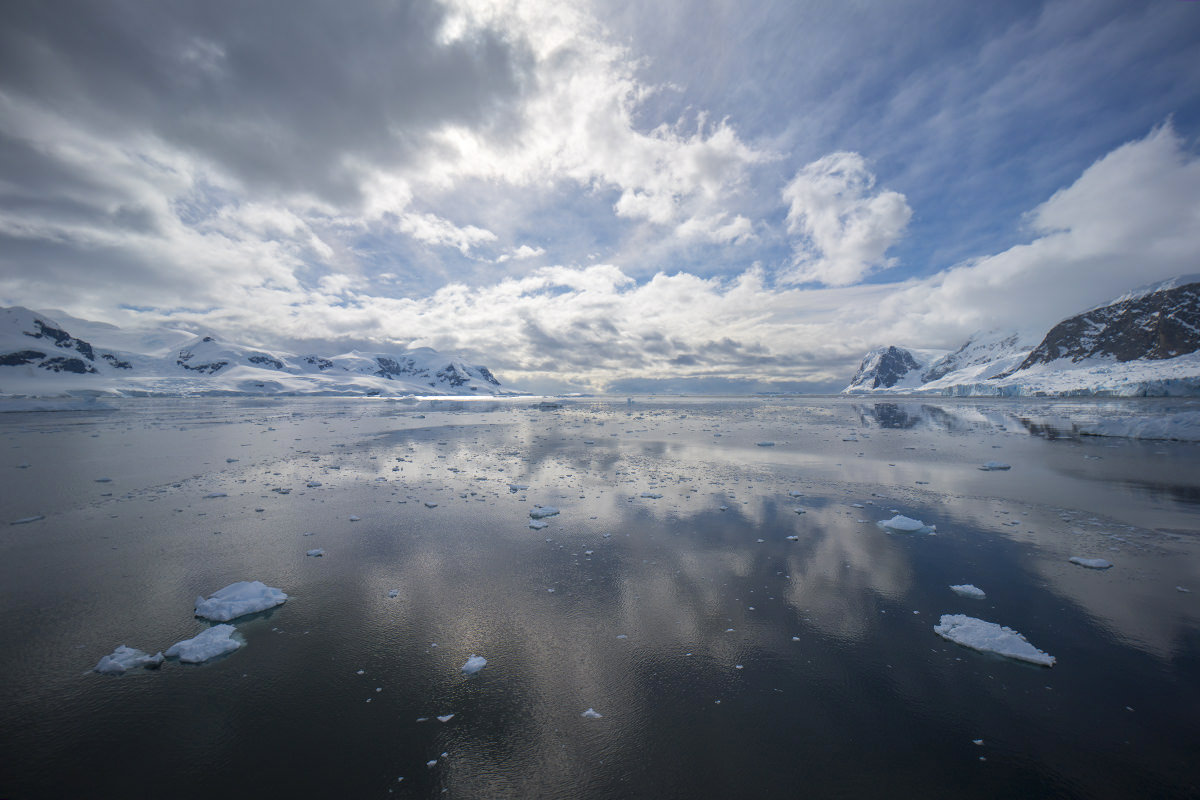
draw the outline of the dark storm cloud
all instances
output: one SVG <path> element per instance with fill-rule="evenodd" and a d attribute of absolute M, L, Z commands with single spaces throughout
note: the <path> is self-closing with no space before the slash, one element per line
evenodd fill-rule
<path fill-rule="evenodd" d="M 445 45 L 437 41 L 445 11 L 431 0 L 362 3 L 197 1 L 193 2 L 17 2 L 6 2 L 0 12 L 0 92 L 31 101 L 110 139 L 149 134 L 216 162 L 251 188 L 310 192 L 337 203 L 355 200 L 357 182 L 347 162 L 394 165 L 414 156 L 429 130 L 445 123 L 493 129 L 505 126 L 504 112 L 524 82 L 530 59 L 496 34 L 484 34 Z M 27 188 L 64 181 L 51 164 L 30 164 L 18 173 Z M 20 158 L 22 143 L 0 139 L 0 158 L 11 181 L 10 163 Z"/>

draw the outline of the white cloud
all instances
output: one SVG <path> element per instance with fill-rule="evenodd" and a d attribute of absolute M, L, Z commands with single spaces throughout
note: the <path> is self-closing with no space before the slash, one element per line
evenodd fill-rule
<path fill-rule="evenodd" d="M 1044 332 L 1059 320 L 1116 296 L 1133 287 L 1197 271 L 1197 254 L 1200 250 L 1200 158 L 1189 152 L 1169 123 L 1095 161 L 1079 178 L 1033 210 L 1027 217 L 1033 237 L 1029 242 L 957 266 L 927 280 L 907 284 L 880 306 L 881 325 L 897 341 L 919 346 L 945 346 L 974 330 L 988 327 L 1012 327 Z"/>
<path fill-rule="evenodd" d="M 533 247 L 524 244 L 510 252 L 505 253 L 496 258 L 496 263 L 502 263 L 511 260 L 522 260 L 539 256 L 544 255 L 546 251 L 541 247 Z"/>
<path fill-rule="evenodd" d="M 454 247 L 464 255 L 468 254 L 471 248 L 480 244 L 495 241 L 497 237 L 491 231 L 472 225 L 458 226 L 434 214 L 406 213 L 400 217 L 396 225 L 398 229 L 419 241 L 429 244 Z"/>
<path fill-rule="evenodd" d="M 904 232 L 912 213 L 903 194 L 887 190 L 873 192 L 875 179 L 862 156 L 851 152 L 834 152 L 803 167 L 785 187 L 781 196 L 789 206 L 787 218 L 788 232 L 803 237 L 796 243 L 794 269 L 788 277 L 797 283 L 813 281 L 835 286 L 850 285 L 874 271 L 894 265 L 884 254 Z"/>

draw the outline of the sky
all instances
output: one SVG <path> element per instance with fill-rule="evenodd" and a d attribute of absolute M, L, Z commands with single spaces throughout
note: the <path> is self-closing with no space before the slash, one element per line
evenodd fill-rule
<path fill-rule="evenodd" d="M 173 326 L 294 352 L 390 351 L 424 345 L 490 366 L 507 386 L 531 391 L 634 392 L 838 391 L 868 349 L 888 345 L 954 349 L 977 330 L 1044 331 L 1065 317 L 1157 280 L 1200 270 L 1200 2 L 1077 0 L 1008 3 L 682 0 L 583 2 L 568 0 L 261 0 L 9 0 L 0 7 L 0 305 L 23 305 L 126 326 Z"/>

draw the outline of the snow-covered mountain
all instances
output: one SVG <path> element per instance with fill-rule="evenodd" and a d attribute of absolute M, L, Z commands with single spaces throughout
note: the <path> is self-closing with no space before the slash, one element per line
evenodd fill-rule
<path fill-rule="evenodd" d="M 1200 394 L 1200 277 L 1193 274 L 1139 289 L 1058 323 L 1040 341 L 1020 332 L 992 332 L 974 335 L 961 348 L 922 366 L 922 352 L 895 346 L 869 352 L 844 394 L 901 393 L 965 396 L 981 395 L 1004 396 L 1155 396 Z"/>
<path fill-rule="evenodd" d="M 421 347 L 393 353 L 363 353 L 356 351 L 335 356 L 303 355 L 249 347 L 224 340 L 213 333 L 199 336 L 176 330 L 125 331 L 114 326 L 72 319 L 71 328 L 87 331 L 92 340 L 70 333 L 65 325 L 46 315 L 21 307 L 0 308 L 0 395 L 38 396 L 68 394 L 160 395 L 243 394 L 402 395 L 492 395 L 508 393 L 489 369 Z"/>

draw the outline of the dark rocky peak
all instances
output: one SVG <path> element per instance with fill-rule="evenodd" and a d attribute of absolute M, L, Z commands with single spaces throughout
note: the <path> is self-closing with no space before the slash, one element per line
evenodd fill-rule
<path fill-rule="evenodd" d="M 851 382 L 851 386 L 857 388 L 891 388 L 913 370 L 920 369 L 920 365 L 909 351 L 895 346 L 891 346 L 885 349 L 874 351 L 868 354 Z"/>
<path fill-rule="evenodd" d="M 1200 281 L 1129 295 L 1105 306 L 1093 309 L 1060 322 L 1013 372 L 1038 364 L 1064 359 L 1076 362 L 1090 358 L 1110 359 L 1120 362 L 1169 359 L 1200 350 Z"/>

